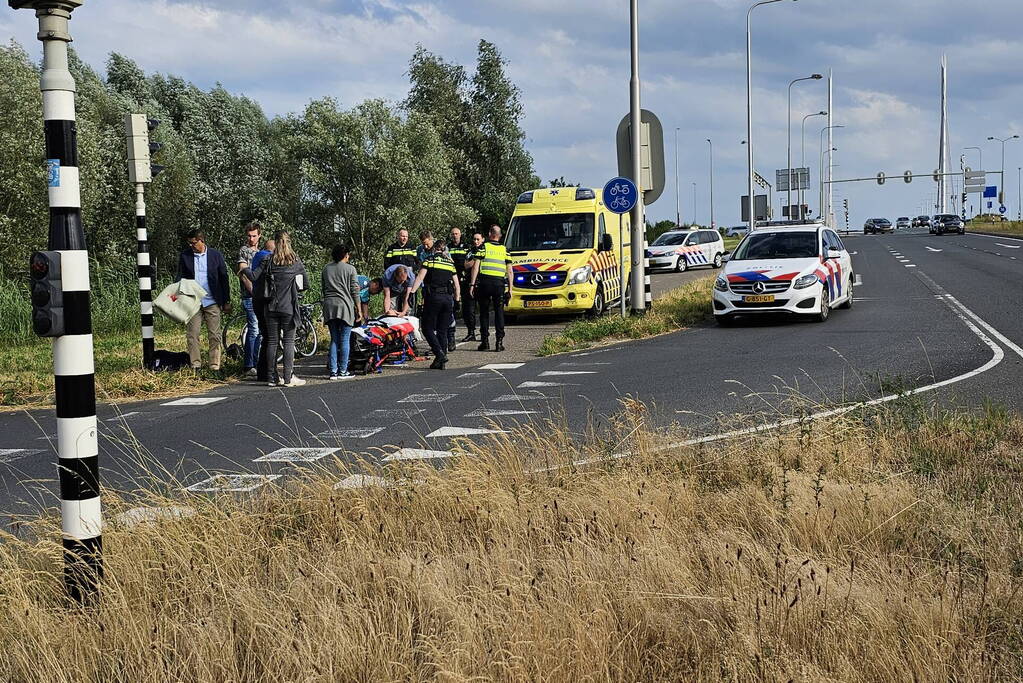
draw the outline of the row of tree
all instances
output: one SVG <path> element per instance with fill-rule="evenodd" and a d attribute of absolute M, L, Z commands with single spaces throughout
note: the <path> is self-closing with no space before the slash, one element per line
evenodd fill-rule
<path fill-rule="evenodd" d="M 506 222 L 519 192 L 538 185 L 521 128 L 522 107 L 517 87 L 507 79 L 501 55 L 495 45 L 481 40 L 473 73 L 419 47 L 410 60 L 408 99 L 398 104 L 371 99 L 346 109 L 331 97 L 313 101 L 300 113 L 269 119 L 256 102 L 218 86 L 207 91 L 174 76 L 144 73 L 131 59 L 112 53 L 104 77 L 72 55 L 71 67 L 78 86 L 77 110 L 83 210 L 91 250 L 99 270 L 131 275 L 135 254 L 134 191 L 127 179 L 123 122 L 125 113 L 142 112 L 161 121 L 152 138 L 164 145 L 155 161 L 167 168 L 146 190 L 152 250 L 164 276 L 190 229 L 204 229 L 212 245 L 230 250 L 240 243 L 241 226 L 255 218 L 269 228 L 292 229 L 301 248 L 321 254 L 337 241 L 351 243 L 359 260 L 374 265 L 396 229 L 447 231 L 450 227 Z M 46 244 L 47 214 L 39 67 L 20 45 L 0 46 L 0 241 L 0 276 L 22 279 L 30 252 Z"/>

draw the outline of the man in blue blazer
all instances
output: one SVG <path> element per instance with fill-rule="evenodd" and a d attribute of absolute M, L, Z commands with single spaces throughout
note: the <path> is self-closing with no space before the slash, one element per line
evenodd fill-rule
<path fill-rule="evenodd" d="M 189 248 L 183 251 L 179 258 L 176 281 L 183 279 L 194 279 L 208 294 L 203 300 L 201 310 L 186 323 L 187 348 L 192 369 L 198 370 L 201 366 L 200 335 L 203 322 L 207 328 L 210 370 L 219 371 L 221 363 L 221 318 L 230 312 L 230 286 L 226 263 L 220 251 L 207 247 L 203 231 L 193 230 L 187 236 Z"/>

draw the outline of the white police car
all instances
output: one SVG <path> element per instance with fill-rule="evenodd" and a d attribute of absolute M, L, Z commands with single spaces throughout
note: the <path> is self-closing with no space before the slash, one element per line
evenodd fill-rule
<path fill-rule="evenodd" d="M 695 230 L 676 230 L 663 233 L 645 250 L 650 269 L 673 269 L 680 273 L 691 267 L 702 266 L 721 267 L 725 251 L 723 239 L 717 230 L 693 229 Z"/>
<path fill-rule="evenodd" d="M 728 325 L 736 316 L 769 313 L 786 313 L 810 316 L 820 322 L 826 321 L 833 307 L 852 308 L 854 275 L 850 255 L 836 232 L 820 224 L 807 223 L 763 227 L 746 236 L 731 254 L 722 273 L 716 279 L 713 289 L 713 311 L 719 324 Z"/>

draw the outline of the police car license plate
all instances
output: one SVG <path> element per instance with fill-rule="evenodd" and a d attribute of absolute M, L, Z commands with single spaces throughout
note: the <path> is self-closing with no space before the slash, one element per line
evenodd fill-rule
<path fill-rule="evenodd" d="M 524 308 L 533 308 L 552 307 L 552 301 L 548 300 L 539 300 L 535 301 L 524 301 Z"/>
<path fill-rule="evenodd" d="M 774 295 L 753 295 L 751 296 L 744 296 L 743 301 L 747 303 L 772 303 L 776 300 Z"/>

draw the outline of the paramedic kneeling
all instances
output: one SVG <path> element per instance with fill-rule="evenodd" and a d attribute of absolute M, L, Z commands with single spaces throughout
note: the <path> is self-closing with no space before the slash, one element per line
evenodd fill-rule
<path fill-rule="evenodd" d="M 504 310 L 506 299 L 510 294 L 510 283 L 512 279 L 511 260 L 508 256 L 506 247 L 500 243 L 502 231 L 498 225 L 492 225 L 488 234 L 489 239 L 476 251 L 472 271 L 470 296 L 478 302 L 481 343 L 476 350 L 483 351 L 490 350 L 489 339 L 489 313 L 493 308 L 496 339 L 495 352 L 504 351 L 503 340 L 505 335 Z"/>
<path fill-rule="evenodd" d="M 444 243 L 438 240 L 433 246 L 433 252 L 424 260 L 414 283 L 411 288 L 411 292 L 416 292 L 421 286 L 425 288 L 425 299 L 421 321 L 421 327 L 435 357 L 430 369 L 443 369 L 447 359 L 447 335 L 453 313 L 454 302 L 460 300 L 460 290 L 455 265 L 446 252 Z"/>

